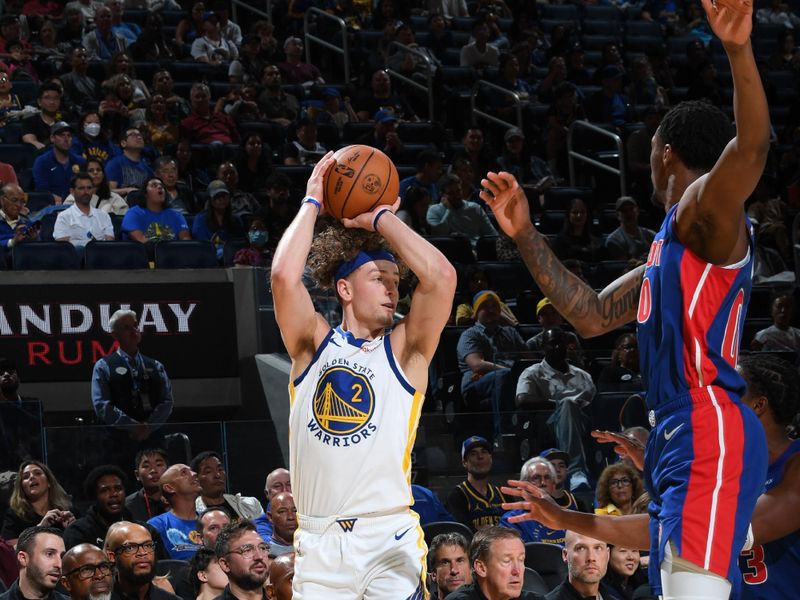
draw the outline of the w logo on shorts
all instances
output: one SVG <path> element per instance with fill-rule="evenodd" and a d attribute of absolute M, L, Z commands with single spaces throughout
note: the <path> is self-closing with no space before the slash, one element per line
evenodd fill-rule
<path fill-rule="evenodd" d="M 352 532 L 355 524 L 358 519 L 354 518 L 352 519 L 340 519 L 336 521 L 344 532 Z"/>

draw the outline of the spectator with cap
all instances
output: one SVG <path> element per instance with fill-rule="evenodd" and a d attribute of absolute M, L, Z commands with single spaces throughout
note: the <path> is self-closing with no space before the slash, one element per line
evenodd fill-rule
<path fill-rule="evenodd" d="M 326 147 L 320 143 L 317 138 L 317 127 L 313 120 L 306 116 L 300 119 L 297 123 L 295 133 L 296 140 L 290 142 L 285 146 L 284 153 L 284 165 L 315 165 L 327 152 Z"/>
<path fill-rule="evenodd" d="M 270 499 L 267 516 L 272 526 L 272 534 L 269 541 L 269 556 L 274 557 L 294 551 L 293 544 L 294 534 L 298 527 L 297 511 L 293 497 L 292 492 L 281 492 Z"/>
<path fill-rule="evenodd" d="M 592 512 L 583 500 L 577 498 L 570 492 L 565 489 L 565 485 L 568 477 L 568 467 L 570 460 L 569 454 L 557 448 L 550 448 L 541 452 L 539 456 L 547 460 L 552 464 L 556 472 L 555 489 L 551 495 L 558 505 L 565 508 L 582 512 Z"/>
<path fill-rule="evenodd" d="M 584 105 L 587 117 L 592 123 L 611 124 L 618 127 L 630 121 L 627 98 L 622 94 L 624 73 L 617 65 L 607 65 L 601 69 L 601 89 L 591 95 L 585 100 Z"/>
<path fill-rule="evenodd" d="M 570 489 L 588 488 L 587 471 L 585 453 L 582 440 L 588 426 L 588 419 L 582 410 L 593 400 L 596 390 L 590 374 L 583 370 L 567 363 L 567 340 L 561 327 L 551 327 L 544 331 L 542 348 L 544 352 L 543 360 L 525 369 L 519 377 L 516 390 L 516 407 L 524 409 L 530 407 L 546 405 L 552 406 L 554 410 L 547 422 L 552 429 L 559 447 L 566 448 L 570 458 L 569 469 L 571 476 Z"/>
<path fill-rule="evenodd" d="M 139 522 L 145 522 L 151 518 L 163 513 L 166 509 L 162 499 L 159 482 L 161 476 L 166 470 L 169 465 L 169 457 L 164 449 L 153 447 L 149 447 L 137 452 L 134 462 L 134 477 L 142 486 L 138 491 L 131 494 L 125 499 L 125 507 L 129 512 L 133 520 Z"/>
<path fill-rule="evenodd" d="M 232 494 L 226 493 L 227 477 L 221 455 L 214 451 L 204 451 L 195 456 L 191 462 L 191 469 L 197 473 L 202 490 L 196 501 L 196 509 L 199 515 L 212 506 L 219 508 L 227 513 L 232 520 L 249 519 L 257 518 L 264 512 L 258 500 L 254 497 L 244 496 L 240 493 Z"/>
<path fill-rule="evenodd" d="M 526 348 L 533 351 L 541 351 L 543 348 L 544 336 L 545 331 L 552 327 L 558 327 L 563 329 L 565 323 L 562 316 L 551 302 L 547 296 L 538 302 L 536 306 L 536 318 L 543 330 L 526 340 Z M 580 340 L 574 332 L 570 331 L 564 330 L 567 346 L 567 357 L 571 364 L 582 368 L 586 365 Z"/>
<path fill-rule="evenodd" d="M 265 589 L 268 600 L 292 600 L 293 594 L 292 586 L 294 574 L 295 562 L 295 552 L 290 552 L 277 557 L 272 561 L 269 567 L 269 579 Z"/>
<path fill-rule="evenodd" d="M 188 465 L 178 463 L 169 467 L 161 477 L 160 484 L 162 495 L 170 507 L 168 511 L 147 521 L 159 534 L 167 552 L 172 559 L 187 560 L 202 546 L 202 539 L 197 529 L 197 520 L 196 501 L 202 490 L 197 475 Z"/>
<path fill-rule="evenodd" d="M 439 202 L 431 205 L 428 209 L 426 220 L 434 233 L 466 237 L 474 249 L 479 238 L 483 236 L 497 236 L 497 231 L 491 223 L 487 214 L 479 204 L 463 199 L 461 192 L 462 182 L 456 174 L 446 174 L 439 180 Z"/>
<path fill-rule="evenodd" d="M 456 308 L 455 317 L 455 325 L 472 325 L 476 322 L 472 302 L 474 295 L 490 287 L 487 275 L 485 271 L 482 267 L 475 265 L 470 265 L 465 268 L 464 274 L 468 279 L 468 296 L 463 297 L 457 296 L 457 300 L 467 300 L 458 304 Z M 500 305 L 501 313 L 500 317 L 502 325 L 516 326 L 519 322 L 516 316 L 512 310 L 506 303 L 501 301 Z"/>
<path fill-rule="evenodd" d="M 358 122 L 358 118 L 351 106 L 349 96 L 343 99 L 339 90 L 333 87 L 326 87 L 321 91 L 322 101 L 322 106 L 315 116 L 316 123 L 330 123 L 335 125 L 340 135 L 343 133 L 344 127 L 347 123 L 354 122 Z"/>
<path fill-rule="evenodd" d="M 629 196 L 620 196 L 615 203 L 616 216 L 620 224 L 608 237 L 605 242 L 607 253 L 610 259 L 619 260 L 639 259 L 646 255 L 655 236 L 655 232 L 638 224 L 639 209 L 635 199 Z"/>
<path fill-rule="evenodd" d="M 52 193 L 56 204 L 61 204 L 69 193 L 71 177 L 77 172 L 84 170 L 86 162 L 83 158 L 71 151 L 72 141 L 72 127 L 64 121 L 58 121 L 50 127 L 50 140 L 52 148 L 39 155 L 33 163 L 33 178 L 36 191 L 44 191 Z"/>
<path fill-rule="evenodd" d="M 53 238 L 57 241 L 68 241 L 78 248 L 83 248 L 89 242 L 93 240 L 115 240 L 113 225 L 109 214 L 90 205 L 95 189 L 90 175 L 85 172 L 79 172 L 72 177 L 70 188 L 70 194 L 74 200 L 73 204 L 58 214 L 53 231 Z"/>
<path fill-rule="evenodd" d="M 153 170 L 144 156 L 145 140 L 140 130 L 135 127 L 128 127 L 123 132 L 119 141 L 122 153 L 108 161 L 105 167 L 106 176 L 109 182 L 110 189 L 122 196 L 126 196 L 131 192 L 138 190 L 148 178 L 155 176 Z"/>
<path fill-rule="evenodd" d="M 238 49 L 235 43 L 224 38 L 221 33 L 219 19 L 215 13 L 208 13 L 203 20 L 204 34 L 193 41 L 191 48 L 191 55 L 196 61 L 213 65 L 228 65 L 238 57 Z"/>
<path fill-rule="evenodd" d="M 428 566 L 430 578 L 434 585 L 429 600 L 443 600 L 451 593 L 455 591 L 463 585 L 468 585 L 472 583 L 472 575 L 469 560 L 469 543 L 465 537 L 459 533 L 451 532 L 436 535 L 431 542 L 428 553 Z"/>
<path fill-rule="evenodd" d="M 181 121 L 181 139 L 187 140 L 192 143 L 209 144 L 215 143 L 230 144 L 238 143 L 240 139 L 239 133 L 233 120 L 223 112 L 212 112 L 210 105 L 210 91 L 207 85 L 203 83 L 195 83 L 190 90 L 191 114 Z"/>
<path fill-rule="evenodd" d="M 60 531 L 51 527 L 35 526 L 23 530 L 16 542 L 16 557 L 19 568 L 19 575 L 6 592 L 0 594 L 0 600 L 22 600 L 35 598 L 39 600 L 68 600 L 68 597 L 58 591 L 57 586 L 61 580 L 62 566 L 62 557 L 65 550 Z"/>
<path fill-rule="evenodd" d="M 545 160 L 531 154 L 526 144 L 525 135 L 521 129 L 514 127 L 506 130 L 504 137 L 504 146 L 502 154 L 498 159 L 499 168 L 513 174 L 522 185 L 528 186 L 536 192 L 541 194 L 548 188 L 555 185 L 556 181 Z"/>
<path fill-rule="evenodd" d="M 470 408 L 481 408 L 487 404 L 493 414 L 493 431 L 497 445 L 502 444 L 501 411 L 512 409 L 510 371 L 511 361 L 500 356 L 504 353 L 525 351 L 525 344 L 515 327 L 501 325 L 500 297 L 492 290 L 482 290 L 474 296 L 473 307 L 476 323 L 461 334 L 457 346 L 457 353 L 459 368 L 462 374 L 461 393 L 465 403 Z"/>
<path fill-rule="evenodd" d="M 65 529 L 63 536 L 65 548 L 70 549 L 80 544 L 94 544 L 99 546 L 103 545 L 109 527 L 112 523 L 124 520 L 130 520 L 131 516 L 125 508 L 125 492 L 124 475 L 119 467 L 107 464 L 96 467 L 89 472 L 84 482 L 84 493 L 87 499 L 94 500 L 85 515 L 77 519 Z"/>
<path fill-rule="evenodd" d="M 501 526 L 517 530 L 520 534 L 523 542 L 528 543 L 536 542 L 554 544 L 563 547 L 565 534 L 565 530 L 554 530 L 535 520 L 528 520 L 520 522 L 511 522 L 509 518 L 526 513 L 522 510 L 513 510 L 504 513 L 500 522 Z M 521 468 L 520 479 L 531 483 L 552 498 L 555 494 L 556 484 L 556 471 L 553 465 L 547 460 L 538 456 L 526 461 Z"/>
<path fill-rule="evenodd" d="M 268 474 L 265 482 L 264 491 L 266 502 L 268 508 L 272 497 L 280 493 L 287 492 L 291 493 L 292 489 L 291 484 L 290 474 L 288 470 L 284 468 L 277 468 Z M 253 520 L 258 532 L 267 544 L 272 535 L 272 524 L 266 514 L 266 512 Z"/>
<path fill-rule="evenodd" d="M 500 489 L 489 482 L 489 477 L 493 463 L 492 456 L 493 450 L 492 445 L 486 438 L 479 436 L 472 436 L 463 441 L 461 453 L 462 464 L 468 474 L 466 480 L 458 484 L 449 494 L 446 500 L 446 507 L 457 521 L 476 531 L 499 524 L 504 511 L 502 505 L 506 500 Z"/>
<path fill-rule="evenodd" d="M 402 198 L 409 187 L 421 187 L 425 189 L 429 192 L 431 198 L 431 202 L 435 203 L 439 202 L 439 189 L 437 185 L 442 173 L 442 165 L 443 161 L 442 157 L 436 150 L 430 149 L 426 149 L 419 153 L 417 159 L 416 174 L 405 178 L 400 181 L 399 194 Z M 388 115 L 383 115 L 375 114 L 376 121 L 386 119 Z"/>
<path fill-rule="evenodd" d="M 213 180 L 207 188 L 208 198 L 206 209 L 194 217 L 192 228 L 192 239 L 210 241 L 215 245 L 219 259 L 221 258 L 224 244 L 230 240 L 244 238 L 244 228 L 238 216 L 233 214 L 231 203 L 231 194 L 223 181 Z"/>
<path fill-rule="evenodd" d="M 324 84 L 325 82 L 319 69 L 312 64 L 303 62 L 302 57 L 303 57 L 304 47 L 302 39 L 294 36 L 289 36 L 285 41 L 283 47 L 286 60 L 278 64 L 286 82 L 290 84 L 300 84 L 304 85 L 319 84 Z"/>
<path fill-rule="evenodd" d="M 525 568 L 525 547 L 517 531 L 503 527 L 490 527 L 480 531 L 474 536 L 470 545 L 469 557 L 473 575 L 473 584 L 463 586 L 448 596 L 447 600 L 544 600 L 543 596 L 533 592 L 523 591 Z"/>
<path fill-rule="evenodd" d="M 397 131 L 397 124 L 398 120 L 396 116 L 392 111 L 382 109 L 373 114 L 373 119 L 374 125 L 372 130 L 366 132 L 356 140 L 356 143 L 365 145 L 376 148 L 382 151 L 391 159 L 396 160 L 404 149 L 404 145 Z M 402 192 L 399 195 L 404 196 Z"/>

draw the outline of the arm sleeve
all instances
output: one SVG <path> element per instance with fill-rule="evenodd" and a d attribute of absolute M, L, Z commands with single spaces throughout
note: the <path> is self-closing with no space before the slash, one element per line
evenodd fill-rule
<path fill-rule="evenodd" d="M 155 408 L 151 414 L 147 423 L 157 427 L 165 423 L 171 414 L 173 407 L 173 400 L 171 383 L 162 364 L 156 361 L 156 367 L 161 378 L 164 383 L 161 401 Z"/>
<path fill-rule="evenodd" d="M 110 217 L 107 213 L 103 211 L 99 211 L 99 219 L 101 220 L 103 233 L 104 236 L 114 239 L 115 235 L 113 224 Z"/>
<path fill-rule="evenodd" d="M 122 225 L 122 230 L 126 232 L 134 231 L 139 230 L 144 231 L 145 228 L 142 225 L 141 220 L 139 217 L 139 212 L 135 208 L 128 211 L 123 218 Z"/>
<path fill-rule="evenodd" d="M 96 415 L 104 424 L 117 426 L 124 425 L 135 425 L 139 423 L 124 413 L 112 404 L 110 397 L 109 375 L 108 366 L 104 360 L 100 360 L 95 365 L 93 371 L 91 387 L 92 403 Z"/>
<path fill-rule="evenodd" d="M 426 216 L 427 223 L 432 227 L 433 232 L 437 234 L 445 234 L 449 233 L 449 227 L 446 221 L 449 214 L 449 210 L 445 206 L 438 202 L 437 204 L 433 204 L 429 207 Z"/>
<path fill-rule="evenodd" d="M 65 237 L 69 238 L 69 233 L 68 229 L 66 225 L 65 213 L 62 212 L 58 214 L 54 225 L 53 236 L 54 240 L 58 240 Z"/>
<path fill-rule="evenodd" d="M 478 208 L 480 215 L 480 235 L 485 236 L 490 236 L 497 235 L 497 231 L 496 231 L 484 210 L 479 207 Z"/>
<path fill-rule="evenodd" d="M 41 159 L 37 159 L 34 163 L 33 168 L 34 187 L 36 191 L 47 191 L 47 185 L 46 168 L 43 161 Z"/>
<path fill-rule="evenodd" d="M 119 161 L 115 160 L 111 160 L 105 167 L 106 177 L 108 181 L 113 181 L 120 185 L 121 185 L 123 180 L 123 176 Z"/>

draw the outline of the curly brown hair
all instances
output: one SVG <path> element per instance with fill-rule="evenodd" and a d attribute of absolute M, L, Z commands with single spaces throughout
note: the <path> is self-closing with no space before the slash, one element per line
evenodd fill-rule
<path fill-rule="evenodd" d="M 616 463 L 605 468 L 599 477 L 596 488 L 597 507 L 604 507 L 611 503 L 609 480 L 616 477 L 622 476 L 626 476 L 631 479 L 633 488 L 631 497 L 633 501 L 640 497 L 644 491 L 643 481 L 640 475 L 629 465 L 622 463 Z"/>
<path fill-rule="evenodd" d="M 372 252 L 382 249 L 392 251 L 383 238 L 377 233 L 357 228 L 346 228 L 336 220 L 326 228 L 316 235 L 312 243 L 307 264 L 311 270 L 311 274 L 320 287 L 327 289 L 335 289 L 335 272 L 342 263 L 351 260 L 362 250 Z M 396 255 L 397 262 L 401 277 L 405 276 L 407 268 Z"/>

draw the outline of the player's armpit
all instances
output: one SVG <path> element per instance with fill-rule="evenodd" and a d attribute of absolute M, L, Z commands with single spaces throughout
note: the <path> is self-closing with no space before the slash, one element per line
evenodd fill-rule
<path fill-rule="evenodd" d="M 781 483 L 760 496 L 756 504 L 752 519 L 752 527 L 756 544 L 764 544 L 784 537 L 800 529 L 800 457 L 794 457 L 786 466 Z"/>

